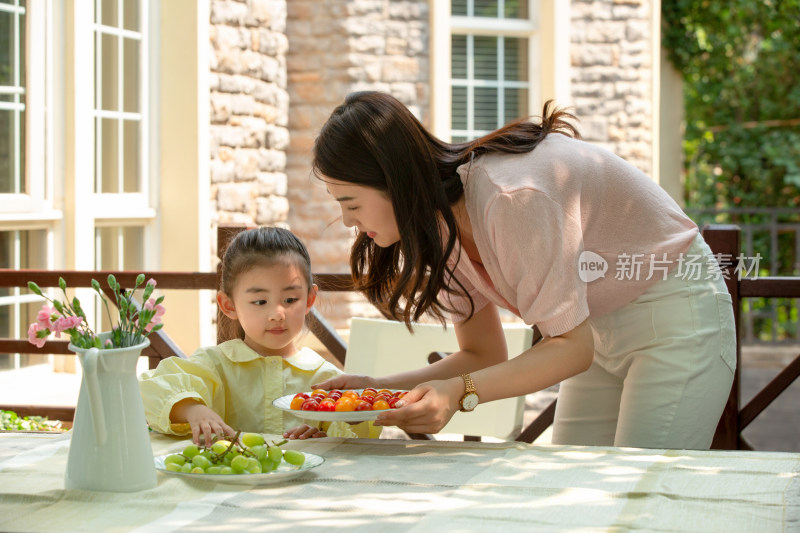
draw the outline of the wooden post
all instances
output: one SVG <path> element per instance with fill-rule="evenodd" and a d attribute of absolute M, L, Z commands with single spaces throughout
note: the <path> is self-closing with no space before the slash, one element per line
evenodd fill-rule
<path fill-rule="evenodd" d="M 734 271 L 736 259 L 740 252 L 740 230 L 738 226 L 732 225 L 710 225 L 704 227 L 702 231 L 703 237 L 713 252 L 721 262 L 720 267 L 733 302 L 733 309 L 736 332 L 736 366 L 732 388 L 726 405 L 718 425 L 711 447 L 713 449 L 740 449 L 739 407 L 740 403 L 741 375 L 740 316 L 740 301 L 738 272 Z"/>

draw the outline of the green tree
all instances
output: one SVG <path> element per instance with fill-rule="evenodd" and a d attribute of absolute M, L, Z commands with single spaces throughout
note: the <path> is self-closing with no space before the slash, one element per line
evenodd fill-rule
<path fill-rule="evenodd" d="M 684 77 L 686 124 L 685 141 L 685 191 L 687 207 L 800 207 L 800 0 L 675 0 L 662 3 L 663 44 L 672 62 Z"/>

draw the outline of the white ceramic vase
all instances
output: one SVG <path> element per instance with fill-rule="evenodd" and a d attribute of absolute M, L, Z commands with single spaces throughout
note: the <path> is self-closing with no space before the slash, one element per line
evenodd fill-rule
<path fill-rule="evenodd" d="M 99 491 L 132 492 L 156 487 L 157 483 L 153 454 L 145 418 L 143 404 L 136 375 L 136 363 L 143 349 L 149 345 L 149 339 L 133 347 L 111 349 L 80 349 L 70 344 L 70 349 L 77 353 L 83 370 L 83 376 L 74 419 L 65 477 L 65 488 Z M 111 333 L 102 333 L 98 336 L 104 341 Z"/>

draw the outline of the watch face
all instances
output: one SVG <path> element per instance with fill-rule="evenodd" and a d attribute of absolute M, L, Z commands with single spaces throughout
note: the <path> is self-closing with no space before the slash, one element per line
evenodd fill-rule
<path fill-rule="evenodd" d="M 473 410 L 477 406 L 479 402 L 478 394 L 471 393 L 464 396 L 462 400 L 462 409 L 469 411 Z"/>

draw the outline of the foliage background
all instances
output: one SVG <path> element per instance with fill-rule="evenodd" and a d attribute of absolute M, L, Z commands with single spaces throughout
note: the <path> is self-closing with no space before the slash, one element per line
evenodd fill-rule
<path fill-rule="evenodd" d="M 768 214 L 747 212 L 751 208 L 784 208 L 773 219 L 783 224 L 800 223 L 800 0 L 672 0 L 662 3 L 662 43 L 672 63 L 683 74 L 686 124 L 684 140 L 684 193 L 687 212 L 700 224 L 708 222 L 737 223 L 743 226 L 769 223 Z M 760 275 L 800 275 L 798 231 L 781 231 L 777 236 L 777 253 L 771 259 L 769 230 L 753 231 L 753 248 L 762 254 Z M 760 323 L 761 335 L 797 338 L 797 307 L 792 300 L 765 301 L 754 299 L 747 302 L 748 309 L 770 317 Z"/>

